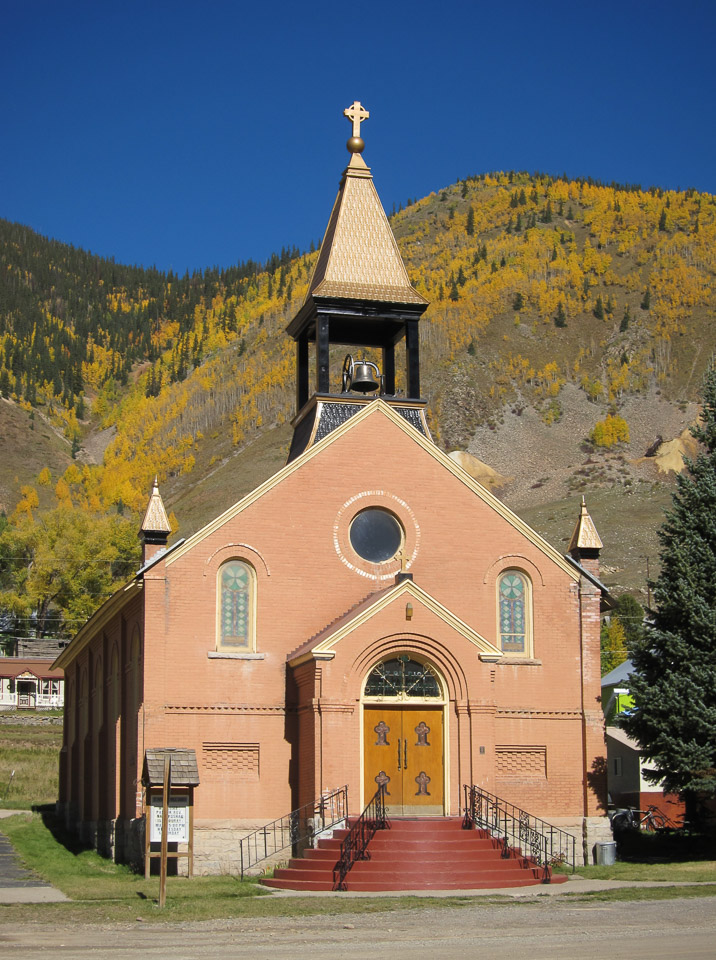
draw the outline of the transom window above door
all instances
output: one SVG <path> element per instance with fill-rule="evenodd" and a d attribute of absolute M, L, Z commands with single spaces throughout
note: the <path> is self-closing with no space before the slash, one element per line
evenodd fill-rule
<path fill-rule="evenodd" d="M 380 662 L 372 671 L 367 680 L 364 693 L 365 697 L 388 697 L 401 699 L 418 698 L 422 699 L 429 698 L 442 699 L 443 695 L 435 672 L 429 665 L 412 659 L 407 654 Z"/>

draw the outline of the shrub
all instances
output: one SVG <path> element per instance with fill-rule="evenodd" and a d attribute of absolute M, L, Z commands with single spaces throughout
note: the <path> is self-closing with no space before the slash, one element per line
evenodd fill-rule
<path fill-rule="evenodd" d="M 608 414 L 604 420 L 597 423 L 590 434 L 590 439 L 595 446 L 605 448 L 610 448 L 619 443 L 629 441 L 629 430 L 627 422 L 620 416 Z"/>

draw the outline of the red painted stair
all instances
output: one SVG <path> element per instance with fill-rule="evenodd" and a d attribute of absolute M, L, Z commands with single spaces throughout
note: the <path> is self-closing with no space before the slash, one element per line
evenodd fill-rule
<path fill-rule="evenodd" d="M 346 890 L 351 891 L 388 891 L 504 888 L 540 884 L 543 878 L 542 869 L 522 857 L 503 858 L 500 845 L 483 830 L 464 830 L 460 818 L 426 818 L 422 819 L 391 819 L 390 828 L 377 831 L 367 847 L 371 859 L 354 863 L 346 878 Z M 277 888 L 312 891 L 334 890 L 334 870 L 339 859 L 341 842 L 348 832 L 344 829 L 335 831 L 332 839 L 319 840 L 317 848 L 306 850 L 303 857 L 291 859 L 287 868 L 277 868 L 273 878 L 262 880 L 262 884 Z M 551 882 L 562 882 L 567 877 L 555 874 Z"/>

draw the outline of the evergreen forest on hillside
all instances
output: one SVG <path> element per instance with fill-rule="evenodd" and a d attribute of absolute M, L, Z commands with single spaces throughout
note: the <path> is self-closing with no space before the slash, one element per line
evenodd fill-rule
<path fill-rule="evenodd" d="M 304 298 L 317 253 L 283 249 L 264 263 L 247 262 L 228 269 L 206 269 L 182 276 L 112 262 L 0 219 L 0 432 L 21 431 L 11 468 L 0 469 L 0 609 L 4 611 L 0 624 L 7 634 L 70 634 L 137 564 L 137 524 L 155 475 L 176 501 L 239 451 L 250 458 L 259 440 L 290 420 L 294 412 L 294 346 L 283 330 Z M 599 447 L 617 446 L 628 437 L 629 423 L 620 413 L 624 398 L 656 390 L 676 403 L 694 399 L 716 342 L 716 197 L 693 190 L 669 191 L 513 172 L 472 176 L 394 212 L 390 219 L 413 284 L 431 303 L 420 326 L 423 381 L 435 440 L 446 449 L 465 448 L 478 424 L 496 421 L 506 404 L 531 407 L 546 424 L 560 419 L 560 395 L 568 383 L 584 393 L 595 410 L 586 438 Z M 230 504 L 215 503 L 212 515 Z"/>

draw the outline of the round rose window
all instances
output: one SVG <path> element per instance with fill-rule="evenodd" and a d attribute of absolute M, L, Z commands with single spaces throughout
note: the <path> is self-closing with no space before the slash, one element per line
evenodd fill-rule
<path fill-rule="evenodd" d="M 395 516 L 387 511 L 379 508 L 369 508 L 356 515 L 350 527 L 350 543 L 357 554 L 364 560 L 375 563 L 385 562 L 393 558 L 400 548 L 403 540 L 403 530 Z"/>

